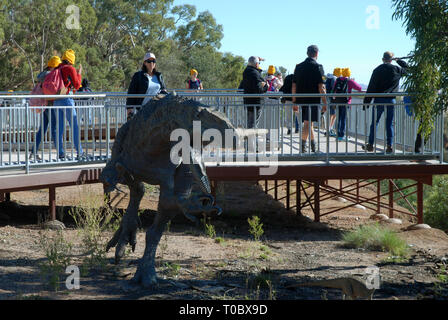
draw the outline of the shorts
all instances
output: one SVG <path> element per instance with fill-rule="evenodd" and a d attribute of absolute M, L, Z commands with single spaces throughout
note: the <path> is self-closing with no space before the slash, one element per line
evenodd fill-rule
<path fill-rule="evenodd" d="M 300 107 L 302 108 L 302 122 L 310 120 L 309 117 L 309 111 L 311 111 L 311 120 L 313 122 L 317 122 L 318 120 L 318 106 L 304 106 Z"/>

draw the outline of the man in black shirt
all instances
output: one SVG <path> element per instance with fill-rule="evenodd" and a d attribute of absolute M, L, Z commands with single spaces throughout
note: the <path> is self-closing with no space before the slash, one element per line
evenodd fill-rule
<path fill-rule="evenodd" d="M 388 51 L 383 54 L 383 63 L 373 71 L 366 93 L 390 93 L 399 91 L 399 82 L 401 77 L 405 74 L 408 67 L 407 63 L 402 60 L 394 58 L 394 54 Z M 394 112 L 395 96 L 390 97 L 378 97 L 374 98 L 374 103 L 382 103 L 386 104 L 386 144 L 387 142 L 386 153 L 393 153 L 392 145 L 394 133 L 393 128 Z M 372 109 L 372 122 L 370 128 L 368 143 L 362 148 L 368 151 L 373 151 L 373 146 L 375 137 L 374 132 L 376 129 L 384 110 L 384 105 L 379 105 Z M 372 97 L 365 96 L 364 100 L 364 104 L 368 104 L 372 102 Z M 392 65 L 393 59 L 401 66 Z M 376 121 L 374 121 L 375 117 L 375 108 L 376 110 Z"/>
<path fill-rule="evenodd" d="M 268 84 L 264 80 L 261 75 L 261 71 L 262 71 L 259 67 L 260 59 L 259 57 L 251 56 L 248 61 L 248 64 L 246 68 L 243 73 L 243 79 L 240 85 L 239 89 L 244 89 L 244 94 L 260 94 L 265 93 L 268 89 Z M 260 110 L 260 98 L 243 98 L 245 107 L 247 108 L 247 128 L 258 128 L 258 125 L 261 113 Z"/>
<path fill-rule="evenodd" d="M 315 44 L 308 47 L 307 52 L 308 58 L 300 64 L 297 64 L 295 69 L 292 87 L 292 94 L 299 93 L 305 93 L 312 94 L 317 93 L 326 94 L 324 79 L 324 71 L 322 66 L 316 62 L 318 55 L 318 48 Z M 316 148 L 313 129 L 313 123 L 318 121 L 318 105 L 321 101 L 320 97 L 300 97 L 296 98 L 293 98 L 293 103 L 302 105 L 302 121 L 304 124 L 302 128 L 302 143 L 301 147 L 302 153 L 306 153 L 306 142 L 310 131 L 311 133 L 310 142 L 312 152 L 316 152 Z M 322 98 L 324 105 L 322 111 L 325 112 L 327 102 L 325 97 Z M 310 130 L 310 121 L 311 123 L 311 132 Z"/>

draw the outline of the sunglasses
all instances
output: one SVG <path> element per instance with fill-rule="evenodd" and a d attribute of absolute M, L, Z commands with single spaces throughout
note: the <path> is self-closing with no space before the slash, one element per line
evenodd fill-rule
<path fill-rule="evenodd" d="M 147 59 L 149 60 L 145 60 L 145 62 L 150 63 L 156 63 L 156 60 L 151 60 Z"/>

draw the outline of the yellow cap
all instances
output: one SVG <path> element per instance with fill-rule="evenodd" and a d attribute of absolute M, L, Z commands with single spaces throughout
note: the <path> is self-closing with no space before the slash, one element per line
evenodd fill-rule
<path fill-rule="evenodd" d="M 268 69 L 268 74 L 270 75 L 274 74 L 276 70 L 274 66 L 272 65 L 270 65 Z"/>
<path fill-rule="evenodd" d="M 65 51 L 62 57 L 62 60 L 66 60 L 67 61 L 71 64 L 73 65 L 75 62 L 75 52 L 71 49 Z"/>
<path fill-rule="evenodd" d="M 340 68 L 335 68 L 333 72 L 333 75 L 337 77 L 340 77 L 342 74 L 342 69 Z"/>
<path fill-rule="evenodd" d="M 193 76 L 194 74 L 198 75 L 198 71 L 195 69 L 191 69 L 190 72 L 190 76 Z"/>
<path fill-rule="evenodd" d="M 351 76 L 351 72 L 350 68 L 343 68 L 342 71 L 342 76 L 345 77 L 349 77 Z"/>
<path fill-rule="evenodd" d="M 61 64 L 61 60 L 59 56 L 53 56 L 53 58 L 52 56 L 48 62 L 47 66 L 52 68 L 56 68 L 57 67 Z"/>

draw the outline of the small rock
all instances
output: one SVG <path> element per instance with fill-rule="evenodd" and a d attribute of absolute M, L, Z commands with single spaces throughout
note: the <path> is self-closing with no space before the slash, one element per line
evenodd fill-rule
<path fill-rule="evenodd" d="M 370 216 L 370 219 L 374 220 L 378 220 L 383 221 L 390 219 L 389 218 L 387 215 L 383 214 L 374 214 Z"/>
<path fill-rule="evenodd" d="M 405 229 L 408 230 L 414 230 L 427 229 L 431 229 L 431 227 L 429 225 L 425 224 L 415 224 L 410 226 L 409 227 Z"/>
<path fill-rule="evenodd" d="M 343 203 L 347 202 L 347 200 L 345 198 L 341 197 L 337 197 L 336 200 L 340 202 L 344 202 Z"/>
<path fill-rule="evenodd" d="M 390 218 L 386 220 L 387 223 L 396 224 L 402 224 L 402 220 L 397 218 Z"/>
<path fill-rule="evenodd" d="M 43 228 L 45 229 L 58 230 L 62 230 L 66 229 L 65 224 L 57 220 L 53 220 L 51 221 L 46 222 L 43 224 Z"/>
<path fill-rule="evenodd" d="M 354 207 L 362 210 L 366 210 L 366 207 L 359 204 L 356 204 Z"/>

